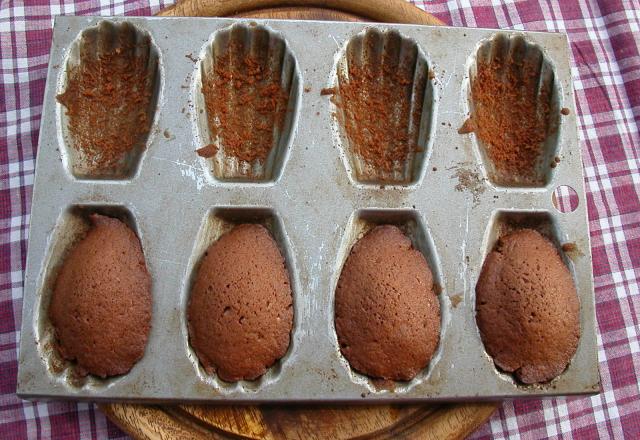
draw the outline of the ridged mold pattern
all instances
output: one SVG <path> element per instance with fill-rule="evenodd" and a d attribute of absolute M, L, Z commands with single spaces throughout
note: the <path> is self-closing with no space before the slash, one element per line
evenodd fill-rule
<path fill-rule="evenodd" d="M 159 65 L 159 52 L 148 33 L 128 22 L 101 21 L 100 23 L 83 31 L 70 47 L 60 81 L 57 94 L 59 122 L 58 128 L 62 142 L 62 157 L 69 174 L 78 179 L 124 180 L 130 179 L 137 173 L 150 135 L 160 91 L 161 75 Z"/>
<path fill-rule="evenodd" d="M 558 144 L 560 124 L 559 92 L 553 65 L 538 45 L 528 42 L 522 35 L 497 33 L 491 38 L 482 42 L 470 62 L 468 98 L 470 117 L 466 130 L 474 131 L 477 145 L 488 178 L 494 185 L 504 187 L 544 187 L 550 180 L 556 164 L 554 159 L 559 148 Z"/>
<path fill-rule="evenodd" d="M 355 181 L 367 184 L 393 184 L 406 185 L 416 183 L 420 176 L 428 155 L 429 142 L 432 134 L 435 102 L 429 63 L 425 55 L 414 40 L 405 37 L 395 30 L 382 31 L 374 28 L 370 28 L 350 39 L 336 66 L 337 83 L 332 92 L 342 145 L 349 162 L 349 171 Z"/>
<path fill-rule="evenodd" d="M 205 168 L 215 179 L 225 181 L 241 181 L 261 183 L 276 181 L 282 172 L 293 131 L 300 93 L 300 80 L 296 60 L 283 37 L 264 26 L 237 24 L 215 33 L 202 50 L 194 79 L 194 100 L 197 112 L 197 134 L 200 145 L 199 153 L 205 163 Z"/>

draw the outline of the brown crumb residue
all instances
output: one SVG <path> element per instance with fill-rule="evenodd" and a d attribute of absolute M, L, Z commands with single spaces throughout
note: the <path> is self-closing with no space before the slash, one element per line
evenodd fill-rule
<path fill-rule="evenodd" d="M 311 92 L 312 88 L 311 90 L 311 87 L 307 86 L 308 87 L 304 87 L 304 92 L 307 93 Z"/>
<path fill-rule="evenodd" d="M 321 97 L 322 96 L 333 95 L 335 94 L 337 90 L 336 87 L 329 87 L 327 88 L 322 88 L 320 92 Z"/>
<path fill-rule="evenodd" d="M 231 42 L 226 50 L 217 56 L 214 62 L 212 71 L 202 71 L 202 87 L 211 139 L 217 139 L 217 143 L 226 155 L 246 163 L 264 163 L 276 141 L 274 132 L 279 132 L 284 123 L 289 96 L 282 86 L 280 69 L 271 69 L 269 63 L 269 50 L 265 47 L 257 47 L 249 51 L 245 49 L 243 40 Z"/>
<path fill-rule="evenodd" d="M 430 80 L 432 80 L 436 78 L 435 71 L 434 73 L 433 69 L 429 69 L 428 74 L 429 81 Z"/>
<path fill-rule="evenodd" d="M 64 359 L 60 355 L 61 352 L 59 343 L 54 338 L 53 342 L 49 341 L 44 344 L 44 348 L 45 352 L 53 354 L 48 358 L 50 359 L 49 366 L 53 373 L 58 374 L 62 373 L 66 367 Z"/>
<path fill-rule="evenodd" d="M 196 61 L 197 63 L 197 58 L 193 56 L 193 54 L 191 53 L 189 53 L 185 55 L 186 58 L 195 63 Z"/>
<path fill-rule="evenodd" d="M 484 146 L 486 153 L 495 166 L 495 179 L 501 184 L 511 184 L 517 182 L 525 182 L 531 184 L 541 184 L 545 177 L 536 169 L 544 154 L 544 142 L 555 129 L 556 121 L 552 115 L 551 102 L 553 80 L 544 82 L 539 87 L 540 59 L 532 56 L 519 60 L 499 55 L 489 62 L 478 62 L 476 77 L 472 80 L 471 93 L 474 106 L 472 115 L 475 122 L 475 133 Z"/>
<path fill-rule="evenodd" d="M 463 124 L 458 130 L 458 134 L 466 134 L 474 132 L 476 128 L 473 119 L 470 117 L 465 120 Z"/>
<path fill-rule="evenodd" d="M 565 253 L 570 257 L 582 256 L 585 255 L 581 252 L 576 243 L 572 242 L 570 242 L 562 244 L 561 248 L 564 253 Z"/>
<path fill-rule="evenodd" d="M 462 301 L 462 295 L 458 294 L 457 294 L 450 296 L 451 305 L 452 303 L 453 308 L 457 308 L 457 307 Z"/>
<path fill-rule="evenodd" d="M 201 157 L 205 158 L 209 158 L 213 157 L 217 154 L 218 148 L 215 144 L 209 144 L 196 150 L 196 153 Z"/>
<path fill-rule="evenodd" d="M 379 378 L 370 378 L 370 382 L 377 391 L 391 391 L 391 392 L 395 391 L 396 386 L 396 382 L 392 380 Z"/>
<path fill-rule="evenodd" d="M 165 129 L 163 133 L 163 135 L 166 139 L 170 139 L 171 138 L 171 134 L 169 130 L 167 129 Z"/>
<path fill-rule="evenodd" d="M 454 167 L 455 172 L 451 178 L 457 178 L 458 180 L 455 190 L 460 192 L 469 191 L 472 193 L 474 203 L 478 203 L 480 195 L 485 192 L 485 187 L 483 183 L 484 180 L 478 172 L 461 167 Z"/>
<path fill-rule="evenodd" d="M 68 65 L 67 83 L 64 92 L 56 96 L 57 101 L 66 108 L 66 114 L 69 118 L 68 129 L 74 148 L 82 152 L 85 161 L 82 165 L 95 174 L 109 174 L 117 171 L 128 153 L 137 148 L 143 148 L 152 123 L 151 106 L 157 64 L 150 62 L 151 43 L 148 37 L 138 45 L 129 30 L 119 30 L 111 48 L 101 48 L 100 54 L 90 48 L 80 51 L 80 61 L 77 66 Z M 82 44 L 91 44 L 83 40 Z"/>
<path fill-rule="evenodd" d="M 566 116 L 570 114 L 570 109 L 565 107 L 563 107 L 560 112 L 562 115 Z"/>
<path fill-rule="evenodd" d="M 398 51 L 401 44 L 401 36 L 393 34 L 388 34 L 384 43 L 387 48 L 377 55 L 374 40 L 365 35 L 363 43 L 367 53 L 362 62 L 347 57 L 348 68 L 338 74 L 339 87 L 336 104 L 341 109 L 340 116 L 352 153 L 360 158 L 367 166 L 372 168 L 374 174 L 359 177 L 378 179 L 399 171 L 403 174 L 407 162 L 418 149 L 418 139 L 428 73 L 426 69 L 416 71 L 417 47 L 397 55 L 393 48 L 397 46 Z"/>

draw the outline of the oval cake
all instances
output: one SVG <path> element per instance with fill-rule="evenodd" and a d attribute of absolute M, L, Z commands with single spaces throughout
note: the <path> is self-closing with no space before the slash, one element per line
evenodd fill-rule
<path fill-rule="evenodd" d="M 127 373 L 144 354 L 149 332 L 152 311 L 151 282 L 140 243 L 134 232 L 120 220 L 94 214 L 89 217 L 92 225 L 86 236 L 71 249 L 56 278 L 48 313 L 55 332 L 57 350 L 64 359 L 77 362 L 76 372 L 81 375 L 92 374 L 103 378 Z"/>
<path fill-rule="evenodd" d="M 341 352 L 354 370 L 374 378 L 405 381 L 411 380 L 428 365 L 438 345 L 440 330 L 440 304 L 435 292 L 431 269 L 421 252 L 413 248 L 410 240 L 397 226 L 381 225 L 371 230 L 354 245 L 343 267 L 335 294 L 335 327 Z"/>
<path fill-rule="evenodd" d="M 530 229 L 521 229 L 501 237 L 495 248 L 486 258 L 476 288 L 476 317 L 483 343 L 488 353 L 501 370 L 511 373 L 524 384 L 543 383 L 549 381 L 564 371 L 575 353 L 580 335 L 579 301 L 572 277 L 555 246 L 538 232 Z"/>
<path fill-rule="evenodd" d="M 208 374 L 216 373 L 223 381 L 253 380 L 259 377 L 285 354 L 289 346 L 293 322 L 292 295 L 289 275 L 285 261 L 276 243 L 267 229 L 259 224 L 242 224 L 236 226 L 209 247 L 198 269 L 192 289 L 187 312 L 190 343 Z"/>

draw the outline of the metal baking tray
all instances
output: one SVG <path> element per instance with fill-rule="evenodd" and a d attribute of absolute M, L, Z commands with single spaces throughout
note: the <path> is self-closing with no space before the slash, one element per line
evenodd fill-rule
<path fill-rule="evenodd" d="M 18 395 L 27 399 L 62 398 L 99 401 L 120 400 L 147 402 L 189 401 L 200 402 L 363 402 L 469 400 L 598 393 L 599 383 L 590 244 L 567 37 L 561 34 L 390 24 L 200 18 L 140 18 L 56 17 L 42 118 L 33 197 L 19 358 Z M 270 227 L 288 263 L 294 295 L 294 324 L 289 352 L 258 381 L 226 383 L 204 373 L 188 343 L 185 313 L 193 268 L 208 245 L 235 222 L 258 221 Z M 104 380 L 92 376 L 79 380 L 52 349 L 52 335 L 46 312 L 54 276 L 70 244 L 83 232 L 89 212 L 100 212 L 125 219 L 139 235 L 153 282 L 153 323 L 145 355 L 128 374 Z M 381 383 L 352 371 L 340 353 L 333 323 L 333 298 L 338 276 L 352 245 L 369 227 L 382 222 L 400 225 L 426 257 L 441 288 L 441 341 L 430 365 L 409 383 Z M 520 222 L 543 231 L 558 245 L 572 243 L 562 254 L 574 277 L 580 301 L 581 337 L 577 351 L 568 369 L 549 384 L 524 387 L 497 370 L 483 347 L 475 321 L 475 286 L 484 258 L 505 226 Z M 67 62 L 73 59 L 79 34 L 103 21 L 132 23 L 138 31 L 150 35 L 159 66 L 153 125 L 144 150 L 132 158 L 130 172 L 117 179 L 94 179 L 74 172 L 74 155 L 65 130 L 65 114 L 55 96 L 63 90 Z M 413 178 L 405 185 L 384 185 L 358 180 L 333 103 L 320 89 L 336 86 L 336 70 L 342 63 L 348 42 L 369 30 L 396 31 L 417 48 L 420 59 L 432 72 L 425 87 L 423 152 L 413 158 Z M 220 180 L 208 161 L 193 152 L 209 141 L 200 89 L 200 66 L 216 39 L 233 25 L 268 29 L 272 37 L 286 42 L 285 62 L 289 64 L 290 111 L 264 181 Z M 554 105 L 568 108 L 548 153 L 561 161 L 544 175 L 548 183 L 539 187 L 502 187 L 492 184 L 489 165 L 482 155 L 475 136 L 457 133 L 469 114 L 469 75 L 478 50 L 498 33 L 523 39 L 541 50 L 555 74 Z M 569 185 L 577 191 L 579 206 L 571 213 L 557 212 L 551 196 L 559 185 Z"/>

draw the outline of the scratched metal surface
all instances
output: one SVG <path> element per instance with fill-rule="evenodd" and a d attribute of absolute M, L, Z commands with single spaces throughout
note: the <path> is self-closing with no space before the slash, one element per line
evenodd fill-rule
<path fill-rule="evenodd" d="M 546 186 L 538 188 L 500 188 L 490 183 L 474 136 L 456 133 L 468 115 L 468 72 L 479 42 L 494 35 L 495 30 L 331 22 L 258 21 L 285 39 L 298 67 L 292 86 L 293 112 L 284 129 L 290 129 L 272 178 L 263 183 L 218 181 L 207 163 L 193 152 L 206 140 L 199 90 L 199 62 L 215 32 L 242 20 L 182 18 L 126 18 L 141 30 L 149 33 L 159 54 L 160 81 L 153 130 L 133 176 L 123 180 L 79 180 L 68 170 L 72 154 L 64 133 L 64 114 L 54 95 L 62 90 L 68 50 L 81 31 L 100 22 L 100 18 L 56 17 L 37 161 L 24 298 L 17 393 L 24 398 L 65 398 L 90 400 L 173 401 L 344 401 L 475 400 L 546 395 L 593 393 L 599 390 L 591 261 L 585 197 L 566 35 L 526 32 L 525 39 L 542 47 L 557 71 L 558 103 L 572 112 L 561 121 L 556 154 L 562 158 Z M 236 221 L 261 221 L 271 228 L 287 260 L 292 280 L 295 318 L 291 345 L 285 357 L 258 381 L 228 384 L 204 373 L 188 344 L 184 312 L 193 268 L 208 245 Z M 441 287 L 442 328 L 440 345 L 430 365 L 411 382 L 383 387 L 351 370 L 340 354 L 333 326 L 333 297 L 338 275 L 352 244 L 375 223 L 399 223 L 426 256 Z M 518 220 L 530 221 L 558 243 L 575 242 L 579 251 L 564 256 L 574 276 L 580 298 L 582 335 L 578 350 L 568 369 L 548 385 L 523 387 L 495 369 L 481 342 L 474 318 L 474 288 L 484 258 L 505 225 Z M 126 375 L 105 380 L 95 378 L 77 379 L 51 348 L 51 329 L 45 314 L 55 273 L 71 243 L 86 229 L 86 213 L 96 211 L 121 217 L 139 234 L 153 281 L 153 324 L 144 358 Z M 319 91 L 336 83 L 335 69 L 349 39 L 371 26 L 382 30 L 395 29 L 416 42 L 434 74 L 430 138 L 414 183 L 406 186 L 365 185 L 355 181 L 331 101 Z M 563 214 L 554 209 L 551 196 L 557 185 L 569 185 L 577 190 L 580 204 L 574 212 Z"/>

